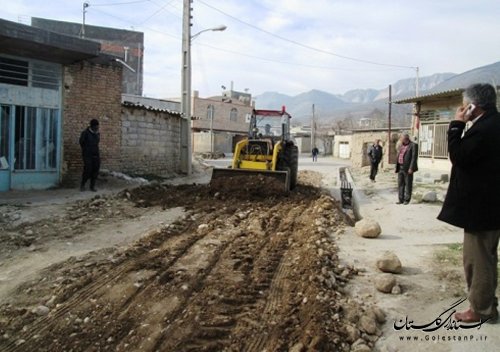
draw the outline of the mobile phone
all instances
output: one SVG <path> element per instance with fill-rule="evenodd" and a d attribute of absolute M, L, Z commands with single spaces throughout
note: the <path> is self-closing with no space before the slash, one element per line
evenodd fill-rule
<path fill-rule="evenodd" d="M 470 120 L 470 119 L 472 116 L 472 112 L 474 111 L 476 107 L 475 105 L 471 103 L 471 105 L 470 103 L 466 109 L 465 113 L 466 121 Z"/>

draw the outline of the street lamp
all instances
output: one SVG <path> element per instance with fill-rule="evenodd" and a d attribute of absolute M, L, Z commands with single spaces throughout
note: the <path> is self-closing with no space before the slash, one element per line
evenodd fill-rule
<path fill-rule="evenodd" d="M 227 26 L 223 25 L 221 25 L 213 28 L 205 29 L 191 36 L 191 41 L 195 39 L 197 37 L 202 33 L 209 31 L 223 31 L 227 29 Z"/>
<path fill-rule="evenodd" d="M 181 89 L 182 93 L 181 100 L 181 110 L 183 118 L 181 121 L 181 171 L 189 176 L 192 171 L 191 130 L 191 41 L 202 33 L 208 31 L 224 31 L 227 27 L 223 25 L 216 27 L 203 30 L 191 36 L 191 14 L 192 10 L 191 6 L 192 0 L 183 0 L 183 24 L 182 47 L 182 76 Z"/>

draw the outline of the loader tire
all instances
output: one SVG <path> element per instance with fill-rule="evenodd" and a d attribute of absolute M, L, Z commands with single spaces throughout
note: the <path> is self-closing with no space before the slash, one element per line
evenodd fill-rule
<path fill-rule="evenodd" d="M 297 184 L 298 172 L 298 147 L 296 146 L 292 146 L 288 148 L 290 156 L 289 160 L 290 174 L 290 188 L 293 189 L 295 188 Z"/>
<path fill-rule="evenodd" d="M 298 147 L 292 144 L 288 144 L 285 148 L 283 152 L 282 157 L 278 164 L 278 170 L 289 171 L 290 177 L 289 175 L 290 183 L 290 189 L 294 189 L 297 185 L 298 169 Z"/>

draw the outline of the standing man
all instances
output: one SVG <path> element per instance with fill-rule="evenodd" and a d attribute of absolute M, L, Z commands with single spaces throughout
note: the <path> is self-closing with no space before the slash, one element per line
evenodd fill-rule
<path fill-rule="evenodd" d="M 493 86 L 486 84 L 475 84 L 468 87 L 463 94 L 463 106 L 457 109 L 455 120 L 450 123 L 448 133 L 448 147 L 452 168 L 449 188 L 438 219 L 464 229 L 463 262 L 468 291 L 469 309 L 455 314 L 456 319 L 465 322 L 494 321 L 498 318 L 496 290 L 497 286 L 497 251 L 500 235 L 500 186 L 498 179 L 500 172 L 500 144 L 498 140 L 500 133 L 500 115 L 496 106 L 496 92 Z"/>
<path fill-rule="evenodd" d="M 312 150 L 312 158 L 313 162 L 317 162 L 317 157 L 319 153 L 319 149 L 316 147 L 315 146 Z"/>
<path fill-rule="evenodd" d="M 375 178 L 378 172 L 379 163 L 381 162 L 383 154 L 382 146 L 380 144 L 380 140 L 376 139 L 374 144 L 371 145 L 368 150 L 367 154 L 370 159 L 371 168 L 370 169 L 370 178 L 372 182 L 375 182 Z"/>
<path fill-rule="evenodd" d="M 402 143 L 399 152 L 396 167 L 396 172 L 398 175 L 398 191 L 399 201 L 395 204 L 401 204 L 408 205 L 410 202 L 412 194 L 413 179 L 413 175 L 418 169 L 417 163 L 418 153 L 418 145 L 410 141 L 408 132 L 403 134 Z"/>
<path fill-rule="evenodd" d="M 81 134 L 79 142 L 81 147 L 84 166 L 80 188 L 80 191 L 85 191 L 85 184 L 90 178 L 90 190 L 96 193 L 95 185 L 98 175 L 100 167 L 99 142 L 100 141 L 99 124 L 98 119 L 92 119 L 90 122 L 90 126 L 84 130 Z"/>

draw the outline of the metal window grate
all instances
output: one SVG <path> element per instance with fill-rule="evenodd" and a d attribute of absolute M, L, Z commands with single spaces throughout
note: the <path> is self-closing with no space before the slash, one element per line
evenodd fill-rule
<path fill-rule="evenodd" d="M 448 158 L 448 146 L 447 137 L 448 123 L 433 123 L 431 124 L 422 124 L 420 129 L 419 136 L 419 156 L 424 157 L 445 159 Z"/>
<path fill-rule="evenodd" d="M 60 65 L 36 61 L 28 61 L 15 59 L 4 57 L 0 57 L 0 83 L 41 88 L 54 90 L 58 90 L 61 84 L 61 72 Z"/>

